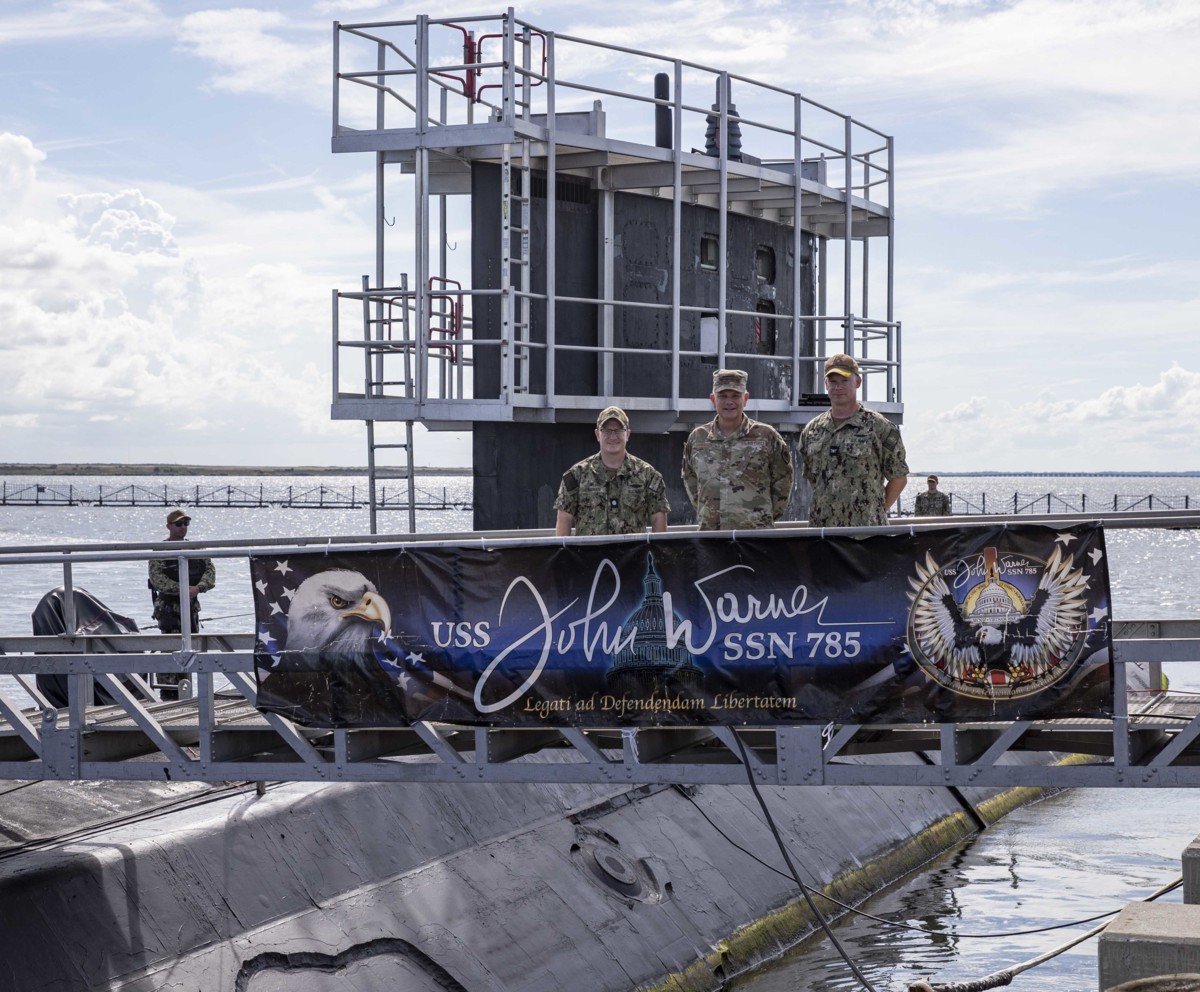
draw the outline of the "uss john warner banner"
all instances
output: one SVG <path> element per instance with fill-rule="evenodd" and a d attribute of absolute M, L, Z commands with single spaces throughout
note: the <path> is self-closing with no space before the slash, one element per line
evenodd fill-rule
<path fill-rule="evenodd" d="M 1056 528 L 1026 525 L 1003 527 L 951 526 L 906 534 L 855 538 L 795 530 L 726 537 L 673 534 L 574 544 L 542 540 L 490 549 L 473 544 L 251 557 L 258 636 L 255 655 L 259 708 L 316 727 L 402 726 L 425 720 L 496 727 L 939 722 L 1111 716 L 1113 703 L 1109 584 L 1103 531 L 1099 524 Z"/>

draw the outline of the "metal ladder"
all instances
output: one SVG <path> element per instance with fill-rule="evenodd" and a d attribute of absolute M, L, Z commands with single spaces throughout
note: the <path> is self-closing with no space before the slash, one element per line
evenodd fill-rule
<path fill-rule="evenodd" d="M 378 451 L 400 451 L 403 457 L 398 465 L 391 466 L 401 472 L 407 486 L 408 533 L 415 533 L 415 481 L 413 473 L 413 421 L 402 421 L 396 422 L 367 420 L 369 527 L 370 535 L 378 534 L 378 511 L 384 505 L 379 501 L 378 482 L 380 469 Z M 390 438 L 395 430 L 403 427 L 403 440 L 380 440 L 380 433 L 386 434 Z"/>
<path fill-rule="evenodd" d="M 527 393 L 529 389 L 530 367 L 530 224 L 530 172 L 528 139 L 520 142 L 520 154 L 514 161 L 511 144 L 504 144 L 502 152 L 502 183 L 501 206 L 502 214 L 500 284 L 502 305 L 502 338 L 510 343 L 507 383 L 513 393 Z"/>
<path fill-rule="evenodd" d="M 400 385 L 406 395 L 411 396 L 414 389 L 412 354 L 407 344 L 412 341 L 410 312 L 412 307 L 407 300 L 408 278 L 406 273 L 401 275 L 399 297 L 376 300 L 376 319 L 371 318 L 371 303 L 368 277 L 363 277 L 363 314 L 366 325 L 366 336 L 380 343 L 375 352 L 365 351 L 365 368 L 364 397 L 383 397 L 388 385 Z M 391 467 L 399 470 L 407 485 L 408 533 L 415 533 L 415 481 L 413 475 L 413 421 L 378 421 L 369 418 L 366 422 L 367 447 L 369 533 L 378 534 L 378 512 L 382 505 L 379 496 L 379 451 L 397 451 L 402 453 L 400 464 Z M 397 317 L 400 325 L 399 344 L 403 357 L 403 379 L 397 382 L 385 380 L 385 343 L 398 341 L 392 330 Z M 402 440 L 394 440 L 395 430 L 403 428 Z M 388 439 L 381 440 L 381 433 Z"/>
<path fill-rule="evenodd" d="M 530 252 L 532 181 L 530 159 L 530 139 L 524 135 L 515 145 L 506 142 L 502 147 L 501 166 L 501 265 L 500 278 L 502 322 L 502 338 L 509 342 L 509 362 L 504 363 L 507 373 L 505 385 L 514 393 L 528 393 L 530 386 L 531 275 Z M 505 69 L 501 114 L 505 120 L 529 119 L 531 103 L 529 75 L 523 75 L 519 99 L 513 70 Z M 504 63 L 510 67 L 515 65 L 515 46 L 520 44 L 523 69 L 530 69 L 532 35 L 527 27 L 519 36 L 505 30 L 504 45 Z"/>

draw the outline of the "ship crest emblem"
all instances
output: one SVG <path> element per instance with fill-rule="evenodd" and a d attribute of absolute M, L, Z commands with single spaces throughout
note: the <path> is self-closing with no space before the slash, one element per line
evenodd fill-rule
<path fill-rule="evenodd" d="M 928 677 L 957 694 L 980 699 L 1014 699 L 1034 695 L 1067 676 L 1083 652 L 1088 634 L 1087 576 L 1057 545 L 1048 561 L 1017 552 L 998 553 L 995 547 L 984 548 L 983 554 L 944 568 L 927 552 L 924 563 L 915 562 L 915 577 L 910 577 L 907 637 L 912 655 Z"/>

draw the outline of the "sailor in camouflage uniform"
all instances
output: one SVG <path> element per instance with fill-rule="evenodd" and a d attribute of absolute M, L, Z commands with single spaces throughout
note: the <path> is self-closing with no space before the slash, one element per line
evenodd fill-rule
<path fill-rule="evenodd" d="M 939 491 L 937 487 L 939 479 L 935 474 L 927 477 L 927 492 L 918 494 L 915 499 L 914 516 L 947 516 L 952 514 L 950 495 Z"/>
<path fill-rule="evenodd" d="M 664 478 L 653 466 L 627 452 L 626 447 L 630 433 L 628 416 L 620 407 L 609 406 L 599 415 L 595 432 L 601 450 L 572 466 L 562 477 L 554 506 L 557 511 L 556 535 L 570 536 L 573 525 L 576 536 L 641 533 L 649 526 L 654 533 L 666 531 L 669 508 Z"/>
<path fill-rule="evenodd" d="M 804 476 L 812 486 L 809 526 L 873 526 L 885 524 L 887 511 L 896 501 L 907 483 L 908 469 L 904 445 L 897 427 L 883 416 L 860 405 L 856 395 L 862 379 L 857 361 L 847 354 L 835 354 L 825 362 L 825 383 L 832 407 L 809 422 L 801 432 L 800 447 Z"/>
<path fill-rule="evenodd" d="M 714 374 L 711 399 L 717 414 L 713 421 L 693 429 L 686 442 L 683 455 L 682 476 L 685 489 L 696 511 L 699 530 L 730 530 L 769 528 L 783 516 L 789 506 L 795 474 L 790 449 L 773 426 L 750 419 L 743 411 L 750 394 L 747 390 L 747 372 L 722 368 Z"/>

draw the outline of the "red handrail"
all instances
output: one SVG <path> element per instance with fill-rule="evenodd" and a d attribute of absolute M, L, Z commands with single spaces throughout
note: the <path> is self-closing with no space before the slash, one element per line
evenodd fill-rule
<path fill-rule="evenodd" d="M 429 299 L 431 310 L 428 344 L 430 349 L 447 350 L 452 364 L 456 364 L 458 360 L 458 351 L 456 342 L 461 339 L 463 320 L 462 283 L 457 280 L 439 276 L 428 277 Z M 446 315 L 432 313 L 432 305 L 435 300 L 447 301 L 450 305 Z M 434 318 L 448 315 L 449 325 L 434 325 Z M 446 289 L 453 285 L 457 292 L 435 292 L 435 283 Z M 443 340 L 433 340 L 434 332 L 443 335 Z M 445 340 L 446 335 L 450 337 L 450 341 Z"/>
<path fill-rule="evenodd" d="M 542 32 L 532 32 L 530 38 L 540 38 L 542 45 L 540 75 L 546 76 L 548 62 L 546 38 Z M 504 38 L 502 33 L 494 33 L 480 36 L 476 48 L 479 62 L 483 61 L 482 53 L 485 41 L 495 38 Z M 475 98 L 477 102 L 482 102 L 482 93 L 489 88 L 502 88 L 502 84 L 489 84 L 480 88 Z M 538 80 L 532 84 L 531 89 L 543 85 L 543 80 Z"/>

